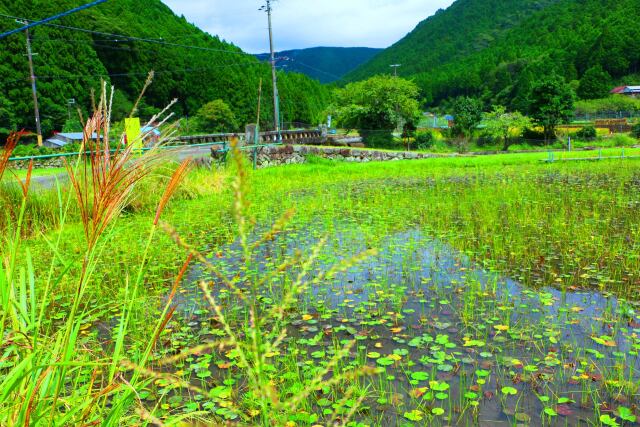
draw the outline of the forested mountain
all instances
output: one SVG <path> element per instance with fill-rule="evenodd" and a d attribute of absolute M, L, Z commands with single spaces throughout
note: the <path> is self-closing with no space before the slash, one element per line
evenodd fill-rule
<path fill-rule="evenodd" d="M 132 105 L 151 70 L 155 70 L 155 79 L 144 100 L 139 114 L 147 118 L 175 98 L 179 100 L 174 112 L 183 115 L 194 115 L 203 104 L 220 98 L 230 105 L 240 124 L 255 121 L 259 81 L 263 78 L 262 119 L 265 126 L 272 122 L 270 69 L 253 56 L 228 43 L 206 33 L 175 14 L 159 0 L 119 0 L 106 3 L 55 22 L 58 26 L 43 26 L 33 29 L 31 34 L 35 68 L 44 132 L 60 130 L 68 115 L 68 99 L 74 99 L 85 111 L 89 109 L 91 88 L 98 91 L 103 78 L 117 87 L 114 118 L 121 118 Z M 33 111 L 24 33 L 0 40 L 0 128 L 34 128 Z M 317 82 L 301 74 L 281 73 L 280 86 L 283 121 L 314 123 L 328 99 L 328 90 Z M 79 0 L 14 0 L 0 2 L 0 30 L 14 29 L 18 25 L 12 17 L 40 19 L 85 3 Z M 115 37 L 108 34 L 117 34 L 150 40 L 142 41 L 124 37 Z M 83 32 L 59 26 L 79 27 L 89 31 Z"/>
<path fill-rule="evenodd" d="M 401 62 L 400 75 L 415 78 L 429 104 L 438 104 L 447 99 L 461 95 L 482 97 L 485 101 L 504 104 L 514 108 L 522 108 L 533 80 L 555 73 L 563 77 L 576 88 L 589 69 L 594 76 L 603 67 L 611 82 L 638 83 L 631 75 L 637 73 L 640 62 L 640 27 L 636 15 L 639 2 L 634 0 L 458 0 L 448 9 L 437 13 L 420 24 L 406 37 L 349 75 L 348 79 L 355 80 L 379 73 L 389 73 L 388 64 Z"/>
<path fill-rule="evenodd" d="M 301 73 L 318 80 L 323 83 L 329 83 L 339 80 L 347 74 L 368 61 L 383 49 L 356 47 L 349 48 L 339 47 L 315 47 L 313 48 L 283 51 L 277 53 L 277 57 L 281 58 L 278 64 L 285 65 L 288 71 Z M 256 55 L 261 61 L 269 61 L 269 53 Z"/>

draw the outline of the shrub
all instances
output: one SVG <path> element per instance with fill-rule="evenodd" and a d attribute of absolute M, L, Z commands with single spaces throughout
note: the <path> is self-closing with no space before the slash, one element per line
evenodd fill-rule
<path fill-rule="evenodd" d="M 363 141 L 368 147 L 373 148 L 392 148 L 394 145 L 394 139 L 393 134 L 391 130 L 377 130 L 375 131 L 359 131 Z"/>
<path fill-rule="evenodd" d="M 435 137 L 431 131 L 420 131 L 416 133 L 415 140 L 415 144 L 418 149 L 423 150 L 432 148 L 435 142 Z"/>
<path fill-rule="evenodd" d="M 632 146 L 637 144 L 638 143 L 637 139 L 631 137 L 625 134 L 615 134 L 610 140 L 613 147 L 619 147 Z"/>
<path fill-rule="evenodd" d="M 632 135 L 636 138 L 640 138 L 640 123 L 638 123 L 634 125 L 632 129 Z"/>
<path fill-rule="evenodd" d="M 526 129 L 523 133 L 523 138 L 528 141 L 527 142 L 531 143 L 535 143 L 535 145 L 541 145 L 543 144 L 545 139 L 544 134 L 544 132 L 535 128 L 528 128 L 530 129 Z"/>
<path fill-rule="evenodd" d="M 15 157 L 26 157 L 39 155 L 39 151 L 36 145 L 28 145 L 24 144 L 26 145 L 18 145 L 14 150 L 12 156 Z"/>
<path fill-rule="evenodd" d="M 577 132 L 576 132 L 575 136 L 582 139 L 591 140 L 596 138 L 597 137 L 597 133 L 596 129 L 592 126 L 585 126 Z"/>

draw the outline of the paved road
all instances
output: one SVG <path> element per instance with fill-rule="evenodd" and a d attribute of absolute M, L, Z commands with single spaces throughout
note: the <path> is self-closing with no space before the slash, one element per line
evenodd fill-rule
<path fill-rule="evenodd" d="M 198 147 L 189 147 L 172 150 L 170 152 L 170 157 L 175 159 L 176 161 L 181 162 L 187 158 L 197 159 L 210 157 L 211 150 L 211 146 L 200 146 Z M 53 175 L 35 176 L 32 177 L 32 187 L 40 189 L 51 189 L 56 187 L 56 179 L 62 184 L 68 183 L 68 177 L 66 172 L 61 172 L 63 173 Z"/>

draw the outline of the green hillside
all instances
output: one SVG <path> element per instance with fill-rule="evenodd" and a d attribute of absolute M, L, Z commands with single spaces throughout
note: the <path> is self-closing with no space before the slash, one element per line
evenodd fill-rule
<path fill-rule="evenodd" d="M 150 70 L 155 70 L 155 78 L 139 113 L 147 118 L 176 97 L 179 101 L 174 111 L 181 115 L 194 115 L 203 104 L 214 99 L 223 99 L 231 106 L 240 123 L 254 122 L 259 81 L 263 78 L 263 126 L 272 122 L 271 99 L 271 81 L 269 67 L 236 47 L 204 32 L 175 14 L 159 0 L 146 0 L 143 6 L 135 0 L 117 0 L 54 22 L 60 25 L 85 28 L 93 32 L 81 32 L 59 27 L 43 26 L 32 30 L 35 71 L 37 76 L 44 133 L 60 130 L 68 115 L 67 100 L 74 98 L 84 110 L 90 109 L 90 89 L 98 90 L 102 77 L 117 87 L 115 119 L 129 109 L 143 85 Z M 25 35 L 19 34 L 0 41 L 0 128 L 34 128 L 28 66 L 25 55 Z M 328 91 L 317 82 L 299 74 L 281 73 L 280 87 L 283 121 L 314 123 L 328 98 Z M 16 0 L 0 3 L 0 14 L 35 19 L 43 18 L 85 3 L 78 0 L 59 0 L 55 2 L 40 0 Z M 0 16 L 0 30 L 16 28 L 16 20 Z M 153 43 L 107 35 L 100 32 L 150 39 Z"/>
<path fill-rule="evenodd" d="M 388 63 L 402 63 L 401 75 L 414 78 L 431 104 L 438 104 L 449 98 L 461 95 L 481 96 L 486 102 L 497 102 L 516 108 L 521 106 L 533 80 L 555 72 L 577 87 L 580 80 L 589 69 L 600 66 L 610 74 L 612 84 L 617 82 L 634 83 L 633 78 L 627 76 L 638 72 L 640 52 L 637 48 L 640 30 L 635 14 L 638 4 L 636 0 L 458 0 L 448 9 L 440 12 L 419 24 L 416 29 L 400 41 L 349 75 L 348 79 L 357 80 L 374 74 L 388 72 Z"/>
<path fill-rule="evenodd" d="M 286 69 L 290 72 L 296 72 L 301 73 L 318 80 L 323 83 L 330 83 L 339 80 L 354 69 L 370 60 L 383 49 L 356 47 L 349 48 L 339 47 L 315 47 L 313 48 L 283 51 L 277 53 L 278 57 L 284 59 L 279 63 L 286 65 Z M 269 58 L 269 54 L 260 54 L 256 55 L 260 60 L 267 61 Z"/>

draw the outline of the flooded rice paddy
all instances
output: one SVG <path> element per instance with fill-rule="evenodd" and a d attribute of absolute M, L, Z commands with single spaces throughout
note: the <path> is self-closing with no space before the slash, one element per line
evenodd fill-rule
<path fill-rule="evenodd" d="M 328 238 L 306 279 L 311 279 L 342 260 L 375 246 L 379 252 L 331 279 L 311 284 L 297 297 L 296 308 L 285 313 L 286 336 L 279 350 L 269 355 L 271 381 L 287 395 L 295 396 L 328 366 L 330 377 L 370 367 L 366 374 L 352 381 L 353 390 L 345 396 L 339 384 L 314 390 L 305 409 L 288 421 L 289 425 L 331 425 L 351 416 L 347 425 L 360 426 L 484 425 L 635 425 L 638 402 L 640 323 L 636 304 L 605 293 L 543 287 L 530 288 L 498 272 L 484 269 L 426 232 L 415 228 L 383 237 L 364 234 L 355 220 L 297 225 L 255 249 L 251 264 L 245 264 L 238 242 L 209 255 L 209 259 L 228 277 L 271 277 L 255 297 L 260 310 L 266 312 L 280 303 L 284 290 L 300 272 L 295 269 L 271 275 L 275 268 L 301 250 L 303 261 L 320 239 Z M 197 265 L 188 272 L 182 293 L 173 301 L 177 316 L 165 338 L 167 355 L 192 345 L 224 339 L 226 335 L 197 283 L 207 281 L 230 323 L 236 325 L 239 335 L 249 319 L 244 297 L 230 290 L 217 275 L 211 275 L 203 265 Z M 246 416 L 248 396 L 242 370 L 235 352 L 222 348 L 190 356 L 170 369 L 193 384 L 204 383 L 215 386 L 209 396 L 171 396 L 163 409 L 181 406 L 189 397 L 192 410 L 206 410 L 232 422 Z M 171 390 L 161 388 L 142 396 L 150 401 Z M 346 345 L 349 351 L 337 358 Z M 252 290 L 244 288 L 241 293 L 250 294 Z"/>

